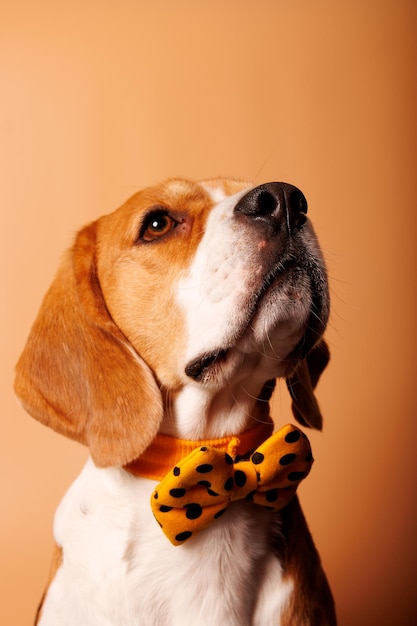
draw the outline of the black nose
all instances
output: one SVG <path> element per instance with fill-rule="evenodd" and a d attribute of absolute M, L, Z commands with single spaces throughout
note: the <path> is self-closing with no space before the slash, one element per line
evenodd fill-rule
<path fill-rule="evenodd" d="M 292 230 L 301 228 L 306 221 L 307 207 L 307 202 L 302 192 L 296 187 L 288 183 L 276 182 L 271 182 L 259 186 L 253 189 L 241 198 L 234 209 L 236 213 L 241 214 L 254 219 L 261 219 L 265 221 L 272 227 L 275 233 L 285 224 L 290 234 Z"/>

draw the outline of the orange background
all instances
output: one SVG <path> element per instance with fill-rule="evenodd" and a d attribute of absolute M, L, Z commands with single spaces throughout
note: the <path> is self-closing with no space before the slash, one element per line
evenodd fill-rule
<path fill-rule="evenodd" d="M 311 477 L 301 489 L 302 501 L 336 598 L 341 626 L 410 626 L 416 623 L 416 375 L 415 268 L 416 244 L 416 3 L 412 0 L 238 0 L 71 0 L 0 0 L 1 291 L 1 517 L 0 521 L 1 581 L 0 624 L 19 626 L 30 624 L 47 575 L 52 543 L 51 525 L 55 507 L 86 457 L 86 450 L 38 425 L 17 406 L 12 393 L 13 367 L 63 251 L 80 225 L 115 208 L 138 188 L 175 174 L 195 178 L 219 175 L 242 177 L 256 181 L 283 180 L 296 184 L 305 192 L 328 262 L 334 309 L 328 336 L 334 358 L 318 389 L 326 422 L 324 433 L 311 436 L 316 463 Z M 282 423 L 290 418 L 285 389 L 274 397 L 274 416 Z"/>

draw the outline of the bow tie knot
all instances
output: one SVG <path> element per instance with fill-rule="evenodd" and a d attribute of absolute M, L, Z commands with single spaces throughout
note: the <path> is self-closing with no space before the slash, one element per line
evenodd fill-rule
<path fill-rule="evenodd" d="M 174 545 L 179 545 L 217 519 L 223 514 L 231 502 L 244 499 L 274 511 L 280 510 L 292 499 L 299 483 L 310 471 L 313 459 L 309 442 L 303 432 L 293 425 L 287 425 L 270 437 L 253 452 L 247 460 L 234 459 L 228 454 L 208 445 L 197 448 L 180 461 L 165 477 L 156 488 L 151 499 L 152 510 L 163 531 Z"/>

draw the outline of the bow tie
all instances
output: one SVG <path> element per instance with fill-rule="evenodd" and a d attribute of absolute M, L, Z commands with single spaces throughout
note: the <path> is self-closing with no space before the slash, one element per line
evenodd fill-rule
<path fill-rule="evenodd" d="M 279 511 L 292 499 L 301 480 L 307 476 L 313 462 L 309 441 L 302 431 L 293 425 L 287 425 L 271 436 L 254 451 L 247 460 L 233 459 L 228 453 L 208 445 L 200 446 L 186 456 L 172 468 L 155 489 L 151 501 L 153 514 L 168 538 L 175 545 L 180 545 L 223 515 L 230 503 L 237 500 L 245 500 L 273 511 Z"/>

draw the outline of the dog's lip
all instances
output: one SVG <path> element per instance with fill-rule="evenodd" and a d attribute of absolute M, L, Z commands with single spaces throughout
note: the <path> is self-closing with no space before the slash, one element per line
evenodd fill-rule
<path fill-rule="evenodd" d="M 220 349 L 205 353 L 192 360 L 185 366 L 185 374 L 197 382 L 202 381 L 208 371 L 216 365 L 220 365 L 225 362 L 229 349 Z"/>

